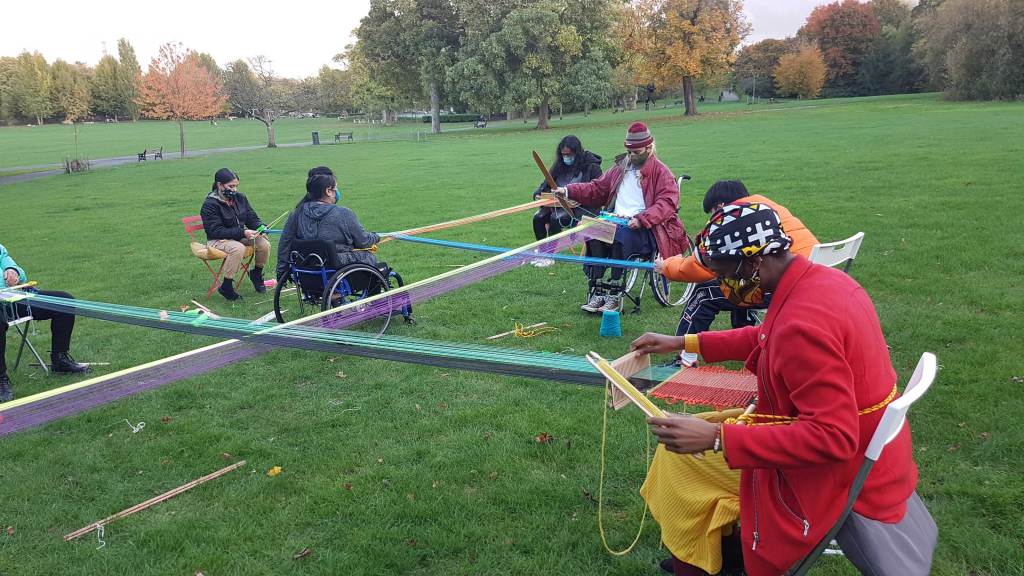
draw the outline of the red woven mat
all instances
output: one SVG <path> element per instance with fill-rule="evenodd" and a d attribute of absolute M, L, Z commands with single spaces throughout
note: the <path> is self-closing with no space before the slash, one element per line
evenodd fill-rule
<path fill-rule="evenodd" d="M 736 371 L 714 366 L 700 366 L 693 368 L 686 368 L 675 374 L 651 392 L 651 396 L 672 403 L 680 402 L 693 405 L 712 406 L 718 409 L 733 407 L 743 407 L 750 403 L 757 390 L 756 376 L 746 370 Z"/>

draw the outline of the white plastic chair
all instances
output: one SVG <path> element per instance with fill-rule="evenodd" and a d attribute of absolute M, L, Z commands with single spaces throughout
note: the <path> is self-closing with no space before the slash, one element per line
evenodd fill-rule
<path fill-rule="evenodd" d="M 817 244 L 813 247 L 809 257 L 810 261 L 822 265 L 834 267 L 844 263 L 843 270 L 847 274 L 858 252 L 864 236 L 863 231 L 858 233 L 844 240 L 829 243 Z"/>
<path fill-rule="evenodd" d="M 936 356 L 932 353 L 924 352 L 902 396 L 887 405 L 865 452 L 865 458 L 850 489 L 846 506 L 838 520 L 812 551 L 786 573 L 790 576 L 801 576 L 807 573 L 825 549 L 834 539 L 848 518 L 871 469 L 880 457 L 885 446 L 895 438 L 903 427 L 909 407 L 924 395 L 936 378 L 938 367 Z"/>

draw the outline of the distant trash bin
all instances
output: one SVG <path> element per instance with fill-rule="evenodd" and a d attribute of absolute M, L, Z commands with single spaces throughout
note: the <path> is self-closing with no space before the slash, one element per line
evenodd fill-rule
<path fill-rule="evenodd" d="M 319 132 L 317 131 L 312 131 L 312 144 L 315 145 L 319 145 L 320 143 L 319 136 Z"/>

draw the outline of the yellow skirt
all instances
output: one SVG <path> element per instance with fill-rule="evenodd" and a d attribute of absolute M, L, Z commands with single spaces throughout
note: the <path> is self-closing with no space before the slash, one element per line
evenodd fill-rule
<path fill-rule="evenodd" d="M 661 538 L 668 550 L 677 558 L 713 574 L 719 572 L 722 566 L 721 539 L 723 535 L 728 535 L 739 518 L 739 487 L 740 471 L 729 469 L 722 454 L 708 452 L 703 459 L 672 453 L 659 444 L 641 492 L 661 530 Z"/>

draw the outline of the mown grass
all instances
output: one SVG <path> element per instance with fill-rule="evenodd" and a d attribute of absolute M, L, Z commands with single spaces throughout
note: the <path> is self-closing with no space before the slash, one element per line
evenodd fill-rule
<path fill-rule="evenodd" d="M 658 574 L 658 529 L 649 526 L 631 556 L 612 558 L 601 548 L 595 521 L 602 392 L 598 389 L 281 349 L 247 362 L 0 440 L 0 529 L 0 574 L 105 573 L 168 574 L 391 574 Z M 921 96 L 823 102 L 805 106 L 754 107 L 688 120 L 660 110 L 649 115 L 660 155 L 673 170 L 695 176 L 683 191 L 682 217 L 692 233 L 703 223 L 699 198 L 714 179 L 735 178 L 789 207 L 824 241 L 866 231 L 866 239 L 853 273 L 875 300 L 901 381 L 905 381 L 923 350 L 935 351 L 943 367 L 935 388 L 911 413 L 921 492 L 941 528 L 934 574 L 1024 574 L 1024 530 L 1019 523 L 1024 445 L 1015 417 L 1022 409 L 1024 347 L 1018 322 L 1024 299 L 1019 186 L 1024 104 L 955 104 Z M 4 245 L 44 288 L 66 289 L 83 298 L 167 309 L 202 297 L 209 278 L 189 253 L 179 217 L 196 213 L 216 168 L 230 166 L 242 175 L 242 186 L 267 221 L 291 207 L 302 194 L 305 170 L 326 163 L 340 173 L 343 199 L 372 230 L 397 230 L 520 203 L 539 181 L 529 150 L 548 156 L 561 134 L 575 131 L 589 148 L 609 158 L 621 149 L 625 121 L 645 114 L 565 119 L 556 132 L 477 129 L 428 140 L 256 151 L 182 161 L 129 166 L 0 187 Z M 624 317 L 624 339 L 599 339 L 599 319 L 578 312 L 585 284 L 578 267 L 560 265 L 545 269 L 525 267 L 417 307 L 417 327 L 395 326 L 394 333 L 472 343 L 521 323 L 548 322 L 560 331 L 528 340 L 502 339 L 501 346 L 617 356 L 643 330 L 672 331 L 679 310 L 659 308 L 648 296 L 641 315 Z M 644 476 L 642 421 L 634 410 L 612 417 L 608 448 L 609 538 L 620 547 L 631 539 L 641 512 L 636 489 Z M 109 372 L 214 341 L 85 319 L 77 326 L 73 352 L 81 360 L 112 362 Z M 105 549 L 96 550 L 95 536 L 67 545 L 60 535 L 227 464 L 224 455 L 249 461 L 248 467 L 107 528 Z M 388 242 L 379 254 L 412 282 L 481 256 Z M 507 246 L 530 242 L 529 213 L 440 233 L 437 237 Z M 23 367 L 12 375 L 19 397 L 70 382 Z M 272 306 L 245 286 L 243 304 L 211 303 L 219 313 L 254 319 Z M 852 574 L 843 560 L 827 559 L 816 573 Z M 148 424 L 134 435 L 123 420 Z M 313 553 L 297 561 L 291 556 L 308 546 Z M 534 441 L 541 432 L 555 437 L 549 444 Z M 265 475 L 275 464 L 284 467 L 279 477 Z M 46 330 L 36 340 L 47 349 Z"/>

